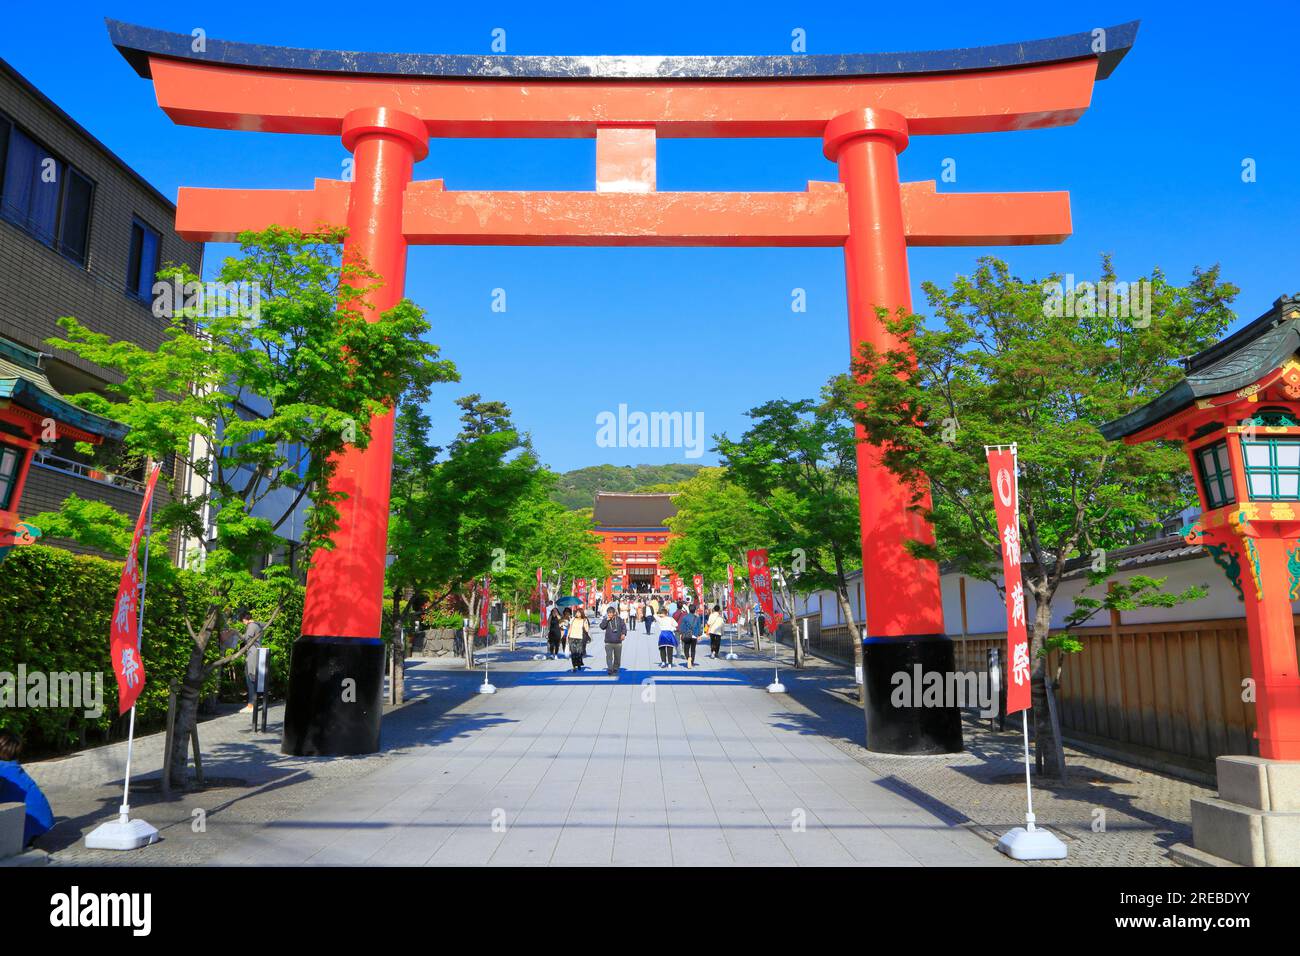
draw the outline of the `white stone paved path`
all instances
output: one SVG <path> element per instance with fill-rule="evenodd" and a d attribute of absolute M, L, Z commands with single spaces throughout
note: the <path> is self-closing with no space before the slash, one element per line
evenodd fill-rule
<path fill-rule="evenodd" d="M 337 865 L 1009 865 L 985 839 L 942 820 L 879 782 L 883 778 L 790 716 L 790 699 L 763 691 L 770 671 L 708 659 L 705 646 L 697 669 L 660 670 L 653 638 L 641 632 L 628 636 L 620 678 L 608 677 L 598 628 L 587 671 L 572 674 L 567 660 L 516 661 L 490 672 L 499 693 L 471 697 L 445 713 L 444 733 L 404 740 L 404 750 L 364 776 L 342 781 L 306 807 L 248 828 L 224 845 L 214 862 L 241 865 L 308 864 Z M 419 667 L 410 671 L 412 685 L 418 682 Z"/>

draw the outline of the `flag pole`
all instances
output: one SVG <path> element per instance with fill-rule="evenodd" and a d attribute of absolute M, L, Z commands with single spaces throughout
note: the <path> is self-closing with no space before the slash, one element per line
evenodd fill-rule
<path fill-rule="evenodd" d="M 1022 707 L 1022 732 L 1027 801 L 1026 826 L 1015 828 L 1002 836 L 997 845 L 997 849 L 1016 860 L 1066 859 L 1068 852 L 1066 846 L 1051 832 L 1036 827 L 1032 804 L 1031 770 L 1027 714 L 1029 707 Z M 1008 445 L 985 446 L 986 459 L 990 450 L 997 452 L 1009 451 L 1011 458 L 1011 476 L 1015 493 L 1012 520 L 1016 534 L 1016 576 L 1019 580 L 1019 530 L 1020 522 L 1018 476 L 1018 448 L 1016 442 Z M 1008 571 L 1005 586 L 1005 599 L 1009 609 L 1013 600 L 1010 588 L 1010 574 Z M 994 496 L 1000 493 L 995 481 Z M 1010 661 L 1010 666 L 1014 667 L 1016 662 Z M 1008 634 L 1010 639 L 1010 621 Z"/>
<path fill-rule="evenodd" d="M 93 849 L 128 850 L 141 848 L 157 842 L 159 838 L 158 830 L 143 819 L 130 819 L 129 792 L 134 739 L 135 703 L 130 709 L 123 797 L 117 820 L 102 824 L 84 837 L 85 847 Z M 144 534 L 144 559 L 141 568 L 136 650 L 139 654 L 143 642 L 144 606 L 147 586 L 148 564 L 151 544 L 153 505 L 152 485 L 161 465 L 155 464 L 146 487 L 147 505 Z M 137 543 L 133 541 L 132 548 L 133 553 Z"/>
<path fill-rule="evenodd" d="M 144 615 L 151 545 L 154 498 L 150 496 L 145 529 L 144 554 L 142 569 L 137 627 L 137 646 L 140 650 L 142 660 Z M 136 707 L 134 702 L 130 711 L 123 799 L 119 814 L 119 821 L 124 824 L 128 822 L 130 814 L 129 793 L 134 736 L 134 724 Z"/>

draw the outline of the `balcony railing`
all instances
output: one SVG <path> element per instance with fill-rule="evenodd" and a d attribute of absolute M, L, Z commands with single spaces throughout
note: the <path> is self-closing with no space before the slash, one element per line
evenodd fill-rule
<path fill-rule="evenodd" d="M 143 494 L 144 484 L 140 481 L 100 470 L 91 465 L 66 459 L 44 452 L 36 452 L 33 457 L 34 465 L 77 476 L 95 482 L 139 494 Z"/>

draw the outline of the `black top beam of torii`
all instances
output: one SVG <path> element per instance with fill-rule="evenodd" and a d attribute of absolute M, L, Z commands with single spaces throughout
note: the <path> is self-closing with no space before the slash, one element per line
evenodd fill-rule
<path fill-rule="evenodd" d="M 810 54 L 736 56 L 506 55 L 381 53 L 283 47 L 205 38 L 203 53 L 193 52 L 193 36 L 106 19 L 111 40 L 140 76 L 150 78 L 149 56 L 155 56 L 272 70 L 388 76 L 500 79 L 651 79 L 716 80 L 883 76 L 965 72 L 1097 58 L 1097 80 L 1108 77 L 1135 42 L 1139 20 L 1090 31 L 1037 40 L 945 50 L 886 53 Z"/>

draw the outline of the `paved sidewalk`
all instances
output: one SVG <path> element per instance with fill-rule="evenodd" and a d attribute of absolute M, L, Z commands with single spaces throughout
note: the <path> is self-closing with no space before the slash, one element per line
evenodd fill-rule
<path fill-rule="evenodd" d="M 1008 720 L 1006 732 L 992 729 L 989 722 L 968 714 L 963 727 L 965 752 L 940 758 L 903 757 L 871 753 L 863 747 L 864 719 L 858 707 L 846 702 L 856 691 L 851 677 L 844 667 L 813 658 L 805 671 L 784 670 L 782 679 L 792 697 L 812 715 L 797 718 L 809 732 L 819 733 L 877 774 L 882 782 L 932 808 L 938 816 L 994 842 L 1009 829 L 1024 824 L 1026 804 L 1022 735 L 1017 720 Z M 1034 776 L 1033 795 L 1037 824 L 1049 828 L 1065 841 L 1070 856 L 1064 861 L 1041 861 L 1033 866 L 1175 866 L 1167 851 L 1176 843 L 1191 844 L 1190 802 L 1193 797 L 1216 796 L 1213 790 L 1185 780 L 1066 747 L 1067 781 L 1063 783 Z M 783 647 L 779 653 L 788 660 L 793 651 Z"/>
<path fill-rule="evenodd" d="M 112 814 L 120 800 L 124 744 L 29 766 L 62 819 L 42 842 L 56 864 L 591 865 L 1017 865 L 994 850 L 996 836 L 1023 820 L 1023 781 L 1016 758 L 1019 737 L 968 727 L 966 754 L 936 757 L 881 757 L 862 748 L 862 712 L 834 694 L 852 686 L 841 670 L 815 661 L 804 671 L 781 669 L 788 695 L 767 695 L 772 661 L 738 645 L 741 661 L 699 659 L 699 669 L 659 669 L 654 637 L 630 634 L 619 678 L 608 677 L 598 631 L 587 671 L 572 673 L 567 659 L 549 660 L 537 639 L 486 652 L 497 695 L 477 694 L 484 675 L 453 660 L 408 661 L 406 705 L 385 713 L 382 753 L 350 758 L 297 758 L 278 754 L 281 708 L 274 708 L 267 734 L 251 732 L 246 714 L 206 721 L 200 730 L 211 788 L 163 799 L 151 782 L 161 768 L 161 737 L 137 741 L 136 772 L 147 779 L 132 795 L 133 812 L 161 828 L 163 842 L 132 854 L 85 850 L 81 837 Z M 1073 864 L 1165 863 L 1164 847 L 1183 838 L 1190 784 L 1071 754 L 1079 774 L 1068 788 L 1035 791 L 1038 819 L 1068 839 Z M 1090 830 L 1096 808 L 1106 811 L 1104 834 Z"/>
<path fill-rule="evenodd" d="M 572 673 L 567 661 L 544 660 L 497 668 L 492 679 L 500 693 L 468 700 L 455 711 L 472 732 L 409 752 L 406 758 L 378 769 L 361 784 L 340 788 L 293 819 L 276 821 L 251 833 L 216 859 L 235 864 L 433 865 L 534 864 L 584 865 L 1000 864 L 1006 862 L 979 838 L 949 825 L 904 797 L 873 784 L 873 774 L 824 739 L 782 726 L 775 719 L 789 704 L 757 687 L 748 669 L 702 658 L 698 669 L 660 669 L 653 637 L 633 633 L 625 644 L 621 676 L 606 676 L 603 643 L 593 640 L 589 671 Z"/>

